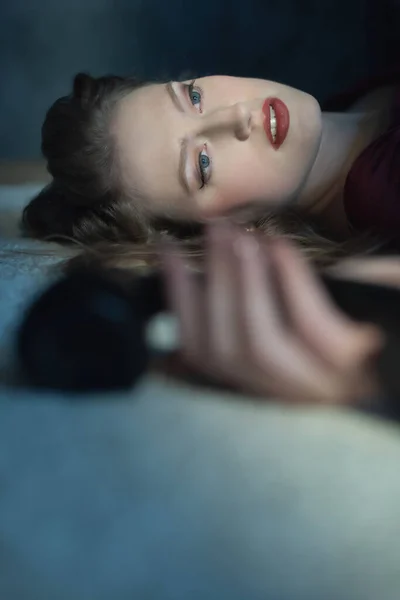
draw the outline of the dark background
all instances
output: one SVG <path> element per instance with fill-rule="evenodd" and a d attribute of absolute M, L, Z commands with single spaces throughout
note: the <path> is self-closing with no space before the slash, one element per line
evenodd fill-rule
<path fill-rule="evenodd" d="M 3 0 L 0 10 L 0 72 L 1 80 L 0 103 L 0 159 L 32 159 L 40 156 L 40 127 L 46 110 L 53 100 L 69 91 L 72 77 L 77 71 L 85 70 L 97 75 L 107 73 L 134 74 L 151 79 L 177 78 L 181 75 L 227 74 L 259 77 L 281 81 L 311 92 L 321 101 L 386 63 L 398 41 L 400 2 L 396 0 L 385 0 L 378 3 L 362 0 L 201 0 L 194 1 L 172 0 L 11 0 L 7 5 Z"/>

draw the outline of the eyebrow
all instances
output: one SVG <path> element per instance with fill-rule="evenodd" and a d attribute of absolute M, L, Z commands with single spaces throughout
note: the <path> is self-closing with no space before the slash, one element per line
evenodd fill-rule
<path fill-rule="evenodd" d="M 181 99 L 176 92 L 173 86 L 172 82 L 168 82 L 165 87 L 167 92 L 171 99 L 174 105 L 180 112 L 184 112 L 184 107 Z"/>

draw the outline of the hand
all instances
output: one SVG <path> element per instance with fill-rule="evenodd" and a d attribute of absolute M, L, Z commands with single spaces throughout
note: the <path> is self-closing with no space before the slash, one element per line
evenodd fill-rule
<path fill-rule="evenodd" d="M 297 250 L 284 239 L 263 240 L 227 225 L 210 227 L 206 247 L 205 285 L 188 270 L 182 258 L 173 251 L 168 251 L 163 258 L 168 292 L 171 306 L 178 317 L 180 326 L 182 358 L 189 366 L 216 380 L 259 395 L 276 397 L 294 402 L 343 403 L 353 402 L 376 391 L 373 361 L 383 344 L 382 334 L 373 325 L 356 323 L 340 312 L 330 300 L 321 283 Z"/>

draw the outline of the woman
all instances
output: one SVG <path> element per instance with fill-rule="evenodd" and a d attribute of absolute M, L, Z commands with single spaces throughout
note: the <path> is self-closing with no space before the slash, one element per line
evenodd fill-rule
<path fill-rule="evenodd" d="M 121 253 L 129 253 L 141 244 L 147 249 L 159 232 L 192 239 L 199 233 L 199 226 L 209 220 L 228 216 L 246 226 L 290 235 L 311 248 L 315 257 L 323 262 L 358 247 L 355 233 L 374 233 L 385 239 L 394 235 L 400 226 L 400 213 L 392 200 L 397 184 L 393 159 L 399 134 L 392 126 L 396 117 L 396 87 L 382 86 L 364 96 L 344 113 L 322 113 L 316 100 L 308 94 L 280 84 L 267 81 L 226 77 L 206 77 L 191 82 L 143 85 L 135 80 L 116 77 L 93 78 L 82 74 L 75 77 L 73 93 L 56 101 L 47 114 L 42 133 L 42 148 L 53 182 L 26 207 L 23 219 L 26 231 L 37 238 L 60 237 L 93 246 L 105 240 L 120 244 Z M 312 234 L 310 227 L 301 226 L 303 219 L 317 224 L 322 235 Z M 385 184 L 385 206 L 380 204 Z"/>

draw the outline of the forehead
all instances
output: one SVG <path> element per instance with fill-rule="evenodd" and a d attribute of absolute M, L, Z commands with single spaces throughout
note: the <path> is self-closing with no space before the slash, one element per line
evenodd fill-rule
<path fill-rule="evenodd" d="M 132 92 L 119 103 L 114 122 L 113 132 L 116 139 L 119 160 L 121 168 L 124 186 L 129 189 L 137 191 L 148 203 L 148 208 L 158 212 L 166 212 L 182 198 L 183 193 L 178 182 L 179 138 L 175 132 L 177 128 L 176 117 L 172 103 L 163 84 L 156 84 L 146 86 Z"/>

